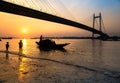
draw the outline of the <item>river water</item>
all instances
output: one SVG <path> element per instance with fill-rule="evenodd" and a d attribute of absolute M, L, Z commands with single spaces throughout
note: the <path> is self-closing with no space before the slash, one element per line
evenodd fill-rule
<path fill-rule="evenodd" d="M 120 41 L 102 41 L 98 40 L 80 39 L 52 39 L 55 40 L 57 44 L 58 43 L 70 43 L 70 45 L 66 46 L 64 49 L 60 50 L 54 50 L 46 51 L 40 50 L 37 46 L 35 42 L 40 40 L 36 39 L 22 39 L 23 43 L 23 44 L 22 56 L 20 56 L 18 45 L 18 41 L 19 43 L 20 39 L 16 39 L 6 40 L 8 39 L 0 41 L 0 83 L 50 83 L 120 83 Z M 5 50 L 5 45 L 8 41 L 10 45 L 8 54 Z"/>

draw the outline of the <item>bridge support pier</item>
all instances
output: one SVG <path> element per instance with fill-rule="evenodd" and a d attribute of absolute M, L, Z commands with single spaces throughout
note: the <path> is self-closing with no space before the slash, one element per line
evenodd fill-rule
<path fill-rule="evenodd" d="M 95 21 L 98 17 L 99 21 L 99 29 L 101 33 L 102 31 L 102 17 L 100 12 L 99 15 L 100 16 L 95 16 L 97 15 L 93 14 L 93 29 L 95 29 Z M 93 40 L 95 37 L 95 33 L 93 31 L 92 36 Z"/>

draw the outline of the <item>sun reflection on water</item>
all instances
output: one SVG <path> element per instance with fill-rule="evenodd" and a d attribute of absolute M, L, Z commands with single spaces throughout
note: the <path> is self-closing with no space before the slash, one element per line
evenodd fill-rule
<path fill-rule="evenodd" d="M 21 56 L 19 58 L 20 62 L 19 67 L 19 73 L 18 77 L 21 82 L 23 82 L 25 77 L 26 77 L 27 72 L 28 74 L 29 69 L 29 67 L 27 67 L 26 62 L 27 62 L 27 58 L 25 58 Z M 24 39 L 22 40 L 23 44 L 22 54 L 26 54 L 27 52 L 26 48 L 27 50 L 27 41 L 28 40 Z M 29 76 L 30 75 L 28 75 L 28 76 Z"/>
<path fill-rule="evenodd" d="M 25 39 L 23 39 L 23 54 L 26 54 L 27 53 L 27 49 L 26 51 L 27 47 L 27 40 Z"/>
<path fill-rule="evenodd" d="M 26 48 L 27 46 L 27 40 L 25 39 L 23 39 L 23 48 Z"/>
<path fill-rule="evenodd" d="M 27 58 L 20 57 L 19 72 L 18 77 L 21 82 L 23 82 L 25 77 L 29 77 L 29 75 L 27 74 L 29 71 L 29 66 L 28 68 L 25 62 L 27 61 Z"/>

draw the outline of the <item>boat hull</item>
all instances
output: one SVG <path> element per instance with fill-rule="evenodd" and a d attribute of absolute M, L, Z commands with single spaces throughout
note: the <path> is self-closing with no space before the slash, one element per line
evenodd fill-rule
<path fill-rule="evenodd" d="M 41 48 L 44 49 L 61 49 L 69 44 L 70 43 L 58 44 L 46 44 L 38 42 L 35 43 Z"/>

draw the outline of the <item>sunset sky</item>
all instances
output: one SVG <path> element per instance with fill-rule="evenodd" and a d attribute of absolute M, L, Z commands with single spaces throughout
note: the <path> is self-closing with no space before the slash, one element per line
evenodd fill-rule
<path fill-rule="evenodd" d="M 101 11 L 106 30 L 109 35 L 116 35 L 120 36 L 120 0 L 46 0 L 46 2 L 42 2 L 45 0 L 33 0 L 35 4 L 35 2 L 41 5 L 41 10 L 45 12 L 49 13 L 69 19 L 85 24 L 91 26 L 92 24 L 92 17 L 93 13 L 96 13 L 97 16 Z M 91 33 L 87 31 L 73 27 L 65 25 L 55 23 L 32 18 L 28 17 L 20 16 L 11 14 L 3 13 L 5 12 L 0 12 L 0 19 L 1 17 L 0 24 L 0 37 L 2 36 L 9 37 L 7 36 L 20 37 L 36 37 L 42 34 L 42 35 L 47 36 L 91 36 Z M 47 9 L 49 8 L 46 6 L 50 6 L 51 4 L 51 9 Z M 45 3 L 48 3 L 49 1 L 49 4 L 45 6 Z M 35 5 L 28 3 L 31 5 L 33 5 L 34 8 Z M 25 0 L 21 0 L 20 1 L 24 2 Z M 17 1 L 19 1 L 18 0 L 14 0 L 14 2 Z M 28 4 L 27 2 L 26 2 L 26 7 Z M 23 2 L 18 2 L 21 4 Z M 10 0 L 5 0 L 8 1 L 12 1 Z M 40 3 L 40 1 L 42 1 L 41 4 Z M 31 1 L 29 0 L 27 0 L 26 1 L 27 1 Z M 37 7 L 36 8 L 37 10 Z"/>

